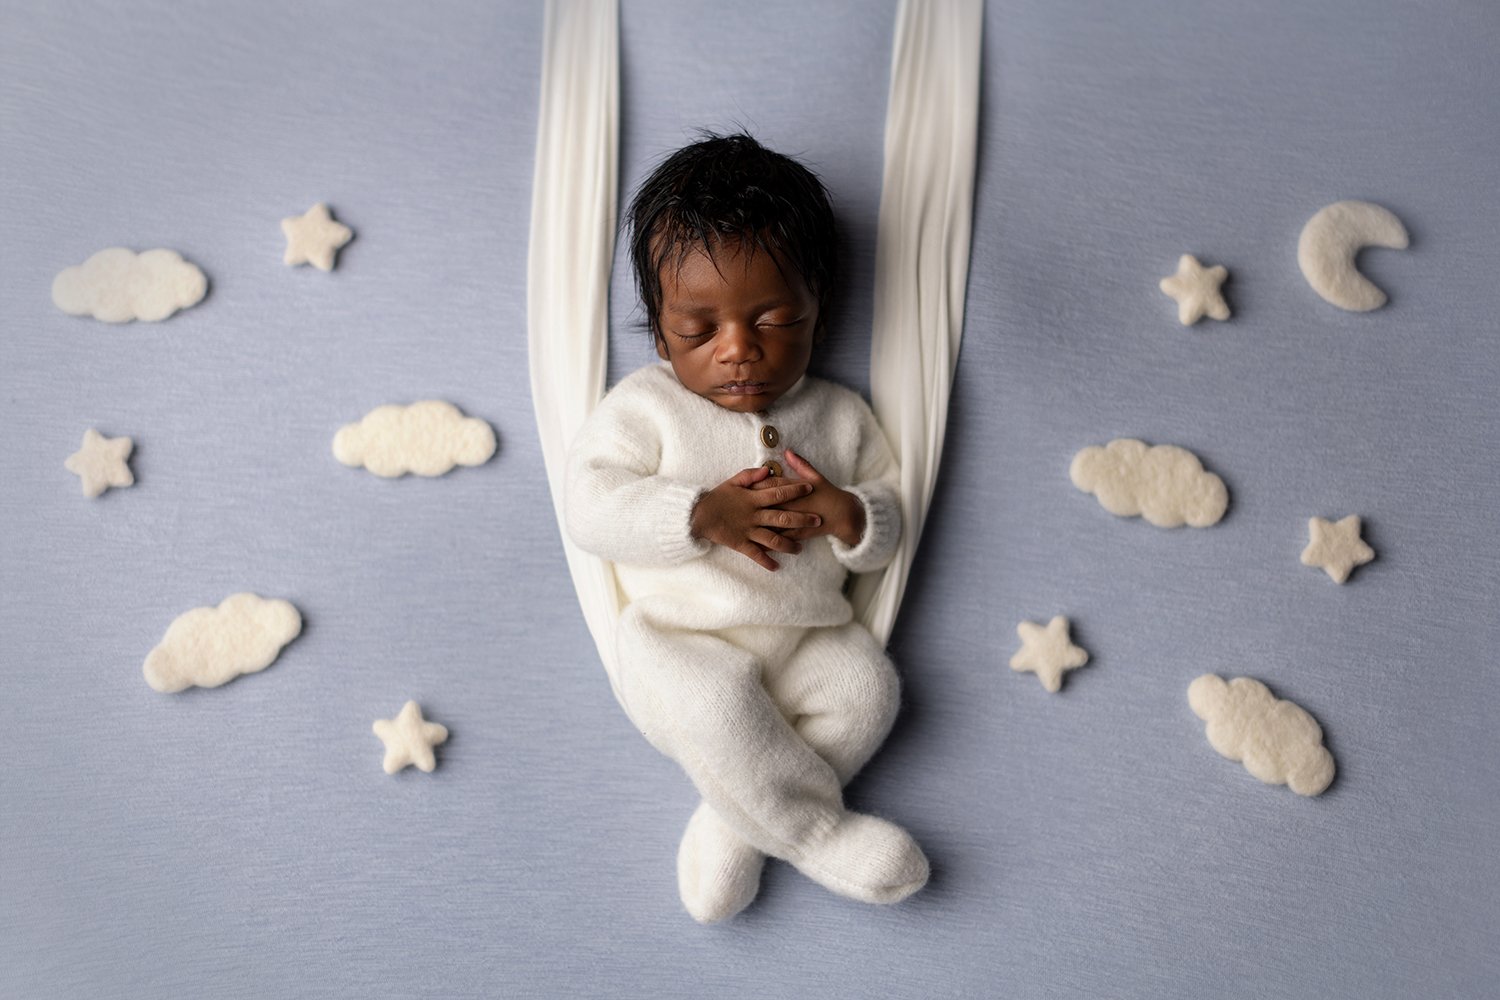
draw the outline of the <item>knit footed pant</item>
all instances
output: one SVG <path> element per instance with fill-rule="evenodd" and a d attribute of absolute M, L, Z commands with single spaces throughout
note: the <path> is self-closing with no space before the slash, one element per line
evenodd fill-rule
<path fill-rule="evenodd" d="M 655 747 L 682 766 L 706 801 L 750 844 L 768 855 L 796 862 L 806 846 L 822 839 L 844 814 L 842 786 L 861 768 L 886 737 L 899 707 L 899 682 L 893 666 L 874 636 L 857 623 L 826 627 L 744 626 L 714 631 L 694 631 L 671 625 L 647 600 L 630 604 L 621 617 L 617 634 L 619 686 L 626 713 Z"/>

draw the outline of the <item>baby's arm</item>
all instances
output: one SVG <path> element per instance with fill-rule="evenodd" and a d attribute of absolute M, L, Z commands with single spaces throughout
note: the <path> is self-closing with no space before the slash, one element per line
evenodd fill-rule
<path fill-rule="evenodd" d="M 669 566 L 684 563 L 707 552 L 711 544 L 721 544 L 734 549 L 771 571 L 778 567 L 767 551 L 800 552 L 800 543 L 777 532 L 781 529 L 805 527 L 818 523 L 815 515 L 776 509 L 776 505 L 804 496 L 814 488 L 808 483 L 793 483 L 758 492 L 749 487 L 767 476 L 766 469 L 747 469 L 712 489 L 660 475 L 661 436 L 650 400 L 628 391 L 608 394 L 580 431 L 570 451 L 565 486 L 565 519 L 569 536 L 580 548 L 611 561 L 638 566 Z"/>
<path fill-rule="evenodd" d="M 762 466 L 744 470 L 702 495 L 692 514 L 693 535 L 733 549 L 772 572 L 780 567 L 769 555 L 769 550 L 795 554 L 801 551 L 801 543 L 782 532 L 799 529 L 814 530 L 823 522 L 817 513 L 777 508 L 807 497 L 816 490 L 813 483 L 780 481 L 775 485 L 764 485 L 770 472 Z"/>
<path fill-rule="evenodd" d="M 836 537 L 832 541 L 834 556 L 853 573 L 870 572 L 884 568 L 894 556 L 900 540 L 903 525 L 899 489 L 899 469 L 883 432 L 870 409 L 862 406 L 861 439 L 856 465 L 855 482 L 848 489 L 860 502 L 865 512 L 864 533 L 853 546 Z"/>
<path fill-rule="evenodd" d="M 901 535 L 902 521 L 899 497 L 899 468 L 872 411 L 860 400 L 854 484 L 842 489 L 827 480 L 801 456 L 787 449 L 788 466 L 799 479 L 814 482 L 815 488 L 810 496 L 782 505 L 787 510 L 816 512 L 822 516 L 823 526 L 783 532 L 789 537 L 799 540 L 829 533 L 834 556 L 851 572 L 860 573 L 882 569 L 893 557 Z"/>
<path fill-rule="evenodd" d="M 767 489 L 790 483 L 806 482 L 813 487 L 807 495 L 782 504 L 783 510 L 810 513 L 817 516 L 819 524 L 783 531 L 786 537 L 800 540 L 827 534 L 853 548 L 863 537 L 866 521 L 865 505 L 854 493 L 837 487 L 806 459 L 788 447 L 783 454 L 789 470 L 789 478 L 766 479 L 758 484 L 758 489 Z"/>
<path fill-rule="evenodd" d="M 695 484 L 675 480 L 657 474 L 661 449 L 660 428 L 650 412 L 649 399 L 617 390 L 606 395 L 578 433 L 569 453 L 564 495 L 565 520 L 569 537 L 582 549 L 610 561 L 643 566 L 671 566 L 696 558 L 708 550 L 709 542 L 692 536 L 690 515 L 704 490 Z"/>

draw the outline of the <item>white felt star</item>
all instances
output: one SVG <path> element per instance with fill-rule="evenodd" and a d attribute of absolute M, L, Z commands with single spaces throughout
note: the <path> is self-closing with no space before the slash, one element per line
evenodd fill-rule
<path fill-rule="evenodd" d="M 432 748 L 446 741 L 449 731 L 440 724 L 425 722 L 416 701 L 408 701 L 395 719 L 377 720 L 373 723 L 373 732 L 384 742 L 386 749 L 383 765 L 386 774 L 393 774 L 412 763 L 425 773 L 434 770 L 436 761 Z"/>
<path fill-rule="evenodd" d="M 89 497 L 97 497 L 110 487 L 129 487 L 135 482 L 126 461 L 134 446 L 130 437 L 107 438 L 91 427 L 84 433 L 81 449 L 66 458 L 65 467 L 80 477 L 83 494 Z"/>
<path fill-rule="evenodd" d="M 1030 622 L 1021 622 L 1016 629 L 1024 645 L 1010 660 L 1011 668 L 1019 672 L 1035 672 L 1048 692 L 1057 692 L 1061 688 L 1063 672 L 1086 665 L 1089 658 L 1088 652 L 1070 642 L 1068 618 L 1059 615 L 1053 617 L 1045 628 Z"/>
<path fill-rule="evenodd" d="M 281 227 L 288 241 L 283 262 L 289 266 L 309 263 L 326 272 L 334 267 L 335 252 L 352 238 L 354 232 L 346 226 L 333 220 L 326 204 L 318 203 L 301 216 L 288 217 L 282 220 Z"/>
<path fill-rule="evenodd" d="M 1179 308 L 1179 319 L 1182 325 L 1192 325 L 1205 315 L 1217 320 L 1227 320 L 1231 314 L 1219 287 L 1227 276 L 1227 269 L 1221 265 L 1206 269 L 1194 256 L 1185 254 L 1180 257 L 1177 273 L 1160 280 L 1159 286 L 1162 291 L 1177 301 Z"/>
<path fill-rule="evenodd" d="M 1301 554 L 1301 562 L 1306 566 L 1323 568 L 1331 579 L 1340 584 L 1346 581 L 1352 569 L 1371 561 L 1375 555 L 1374 550 L 1361 539 L 1361 518 L 1356 515 L 1349 515 L 1335 523 L 1315 516 L 1309 520 L 1310 542 Z"/>

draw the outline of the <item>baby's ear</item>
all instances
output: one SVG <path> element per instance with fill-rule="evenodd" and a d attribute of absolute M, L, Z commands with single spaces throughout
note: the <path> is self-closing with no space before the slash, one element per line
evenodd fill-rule
<path fill-rule="evenodd" d="M 662 333 L 656 332 L 653 336 L 656 352 L 661 360 L 669 360 L 669 358 L 666 341 Z"/>

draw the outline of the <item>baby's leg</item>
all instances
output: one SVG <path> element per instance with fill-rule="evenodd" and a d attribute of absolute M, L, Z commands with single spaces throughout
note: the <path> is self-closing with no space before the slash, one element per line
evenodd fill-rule
<path fill-rule="evenodd" d="M 677 868 L 680 898 L 688 912 L 700 923 L 714 923 L 736 915 L 752 902 L 758 893 L 765 855 L 750 844 L 705 801 L 701 801 L 687 825 L 678 849 Z"/>
<path fill-rule="evenodd" d="M 773 700 L 801 737 L 832 767 L 842 784 L 847 784 L 883 743 L 899 709 L 899 677 L 880 645 L 864 627 L 854 624 L 808 631 L 802 643 L 783 664 L 769 664 L 763 679 Z M 705 800 L 693 815 L 679 850 L 679 882 L 685 906 L 700 922 L 713 922 L 734 915 L 750 903 L 756 894 L 762 867 L 760 853 L 741 839 Z"/>
<path fill-rule="evenodd" d="M 626 608 L 619 622 L 617 645 L 622 694 L 633 719 L 653 745 L 680 764 L 718 812 L 764 852 L 779 856 L 797 853 L 797 845 L 820 838 L 837 823 L 843 811 L 841 788 L 835 773 L 791 728 L 762 685 L 762 667 L 753 654 L 715 634 L 661 625 L 643 601 Z"/>
<path fill-rule="evenodd" d="M 767 671 L 764 682 L 772 698 L 802 738 L 834 769 L 842 784 L 847 784 L 884 742 L 899 710 L 900 686 L 896 670 L 875 637 L 860 624 L 811 629 L 785 664 Z"/>
<path fill-rule="evenodd" d="M 904 831 L 881 820 L 845 811 L 838 774 L 790 725 L 762 684 L 761 665 L 753 655 L 716 635 L 662 627 L 639 602 L 622 615 L 618 634 L 621 689 L 630 715 L 652 743 L 683 767 L 717 815 L 755 848 L 786 860 L 833 891 L 871 902 L 893 902 L 926 883 L 926 859 Z"/>

